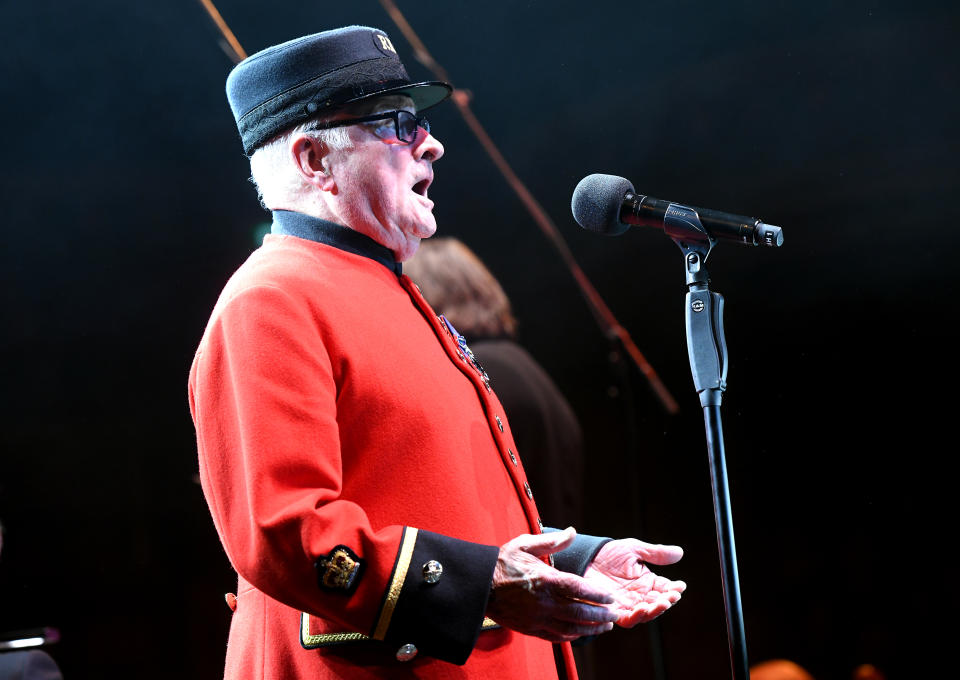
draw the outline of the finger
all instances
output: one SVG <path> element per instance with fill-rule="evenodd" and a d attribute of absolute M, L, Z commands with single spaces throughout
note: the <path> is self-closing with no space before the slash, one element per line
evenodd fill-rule
<path fill-rule="evenodd" d="M 651 589 L 652 591 L 663 592 L 676 591 L 681 593 L 686 590 L 686 584 L 682 581 L 674 581 L 662 576 L 656 576 L 653 582 Z"/>
<path fill-rule="evenodd" d="M 672 604 L 680 600 L 681 596 L 681 593 L 676 591 L 664 591 L 662 592 L 652 591 L 645 594 L 640 600 L 641 601 L 648 604 L 656 604 L 662 601 L 667 603 Z"/>
<path fill-rule="evenodd" d="M 684 581 L 671 581 L 669 587 L 669 591 L 674 591 L 678 593 L 682 593 L 686 591 L 687 586 Z"/>
<path fill-rule="evenodd" d="M 672 594 L 662 594 L 650 607 L 650 609 L 652 616 L 658 616 L 674 606 L 681 598 L 680 594 L 674 593 Z"/>
<path fill-rule="evenodd" d="M 569 605 L 559 608 L 554 615 L 556 619 L 572 623 L 587 624 L 610 623 L 616 622 L 620 616 L 618 612 L 606 607 L 599 606 L 577 602 L 571 602 Z"/>
<path fill-rule="evenodd" d="M 658 617 L 672 607 L 680 598 L 680 594 L 674 594 L 676 597 L 669 597 L 665 595 L 660 595 L 654 602 L 639 602 L 630 610 L 623 612 L 617 622 L 618 626 L 629 628 L 641 623 L 646 623 Z"/>
<path fill-rule="evenodd" d="M 541 557 L 558 552 L 568 547 L 573 541 L 576 535 L 576 531 L 573 527 L 569 527 L 562 531 L 545 533 L 538 535 L 530 535 L 529 539 L 521 546 L 523 550 L 537 557 Z"/>
<path fill-rule="evenodd" d="M 664 583 L 658 582 L 653 589 L 657 592 L 662 593 L 667 593 L 672 592 L 683 593 L 686 589 L 686 583 L 682 581 L 674 581 L 666 580 Z"/>
<path fill-rule="evenodd" d="M 683 556 L 683 548 L 674 545 L 652 544 L 637 541 L 636 551 L 642 561 L 657 565 L 667 565 L 677 563 Z"/>
<path fill-rule="evenodd" d="M 639 624 L 652 621 L 666 610 L 655 611 L 648 606 L 636 608 L 629 613 L 623 616 L 618 620 L 617 625 L 624 628 L 631 628 Z"/>

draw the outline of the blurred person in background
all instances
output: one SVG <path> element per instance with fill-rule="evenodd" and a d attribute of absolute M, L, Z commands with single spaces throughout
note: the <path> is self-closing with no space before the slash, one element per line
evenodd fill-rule
<path fill-rule="evenodd" d="M 787 659 L 772 659 L 754 664 L 750 668 L 750 680 L 814 680 L 813 676 L 805 669 L 796 663 Z"/>

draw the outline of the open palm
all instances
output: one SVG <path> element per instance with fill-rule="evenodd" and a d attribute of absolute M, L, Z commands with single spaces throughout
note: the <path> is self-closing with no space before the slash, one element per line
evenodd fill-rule
<path fill-rule="evenodd" d="M 683 550 L 676 546 L 650 544 L 634 539 L 623 539 L 605 543 L 584 574 L 584 578 L 612 593 L 616 603 L 611 606 L 618 614 L 617 626 L 632 627 L 639 623 L 650 621 L 664 612 L 679 600 L 686 587 L 684 581 L 674 581 L 658 575 L 649 569 L 646 563 L 657 565 L 675 564 L 682 556 Z"/>

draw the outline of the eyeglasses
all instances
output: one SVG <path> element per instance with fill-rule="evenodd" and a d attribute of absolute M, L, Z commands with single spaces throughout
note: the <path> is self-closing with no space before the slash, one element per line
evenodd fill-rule
<path fill-rule="evenodd" d="M 424 117 L 413 114 L 405 110 L 382 111 L 369 116 L 333 121 L 317 125 L 312 129 L 328 129 L 381 120 L 392 119 L 394 124 L 394 131 L 397 139 L 404 144 L 410 144 L 415 141 L 418 133 L 418 128 L 422 127 L 426 132 L 430 133 L 430 125 L 428 120 Z M 384 138 L 384 126 L 374 129 L 374 134 Z"/>

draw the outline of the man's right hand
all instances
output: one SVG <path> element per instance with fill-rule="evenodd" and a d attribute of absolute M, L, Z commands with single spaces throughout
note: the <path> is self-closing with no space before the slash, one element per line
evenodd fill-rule
<path fill-rule="evenodd" d="M 570 641 L 583 636 L 595 635 L 611 630 L 619 615 L 609 606 L 615 601 L 611 592 L 576 575 L 560 571 L 542 561 L 541 557 L 561 551 L 571 544 L 576 534 L 572 527 L 560 532 L 537 535 L 521 535 L 500 547 L 498 561 L 494 572 L 491 597 L 487 609 L 487 616 L 507 628 L 554 642 Z"/>

